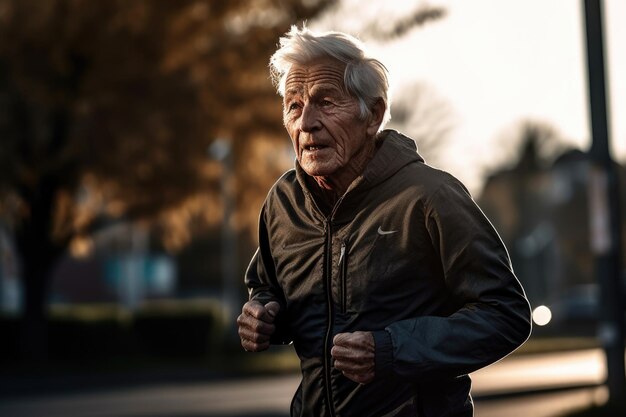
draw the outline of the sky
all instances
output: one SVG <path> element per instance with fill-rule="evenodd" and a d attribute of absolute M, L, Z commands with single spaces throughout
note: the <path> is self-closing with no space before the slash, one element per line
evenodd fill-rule
<path fill-rule="evenodd" d="M 385 44 L 364 40 L 373 54 L 389 68 L 392 79 L 392 94 L 414 81 L 426 83 L 451 105 L 454 121 L 454 127 L 447 142 L 446 154 L 439 162 L 441 166 L 461 179 L 474 193 L 480 189 L 485 173 L 511 161 L 517 145 L 512 138 L 521 121 L 532 120 L 546 123 L 553 127 L 568 144 L 587 151 L 590 143 L 583 0 L 536 0 L 514 1 L 485 0 L 429 1 L 430 6 L 443 6 L 446 10 L 445 17 L 413 30 L 404 38 Z M 620 0 L 604 0 L 605 55 L 608 85 L 610 135 L 613 156 L 622 162 L 626 161 L 626 46 L 626 1 Z M 395 1 L 368 1 L 344 0 L 343 5 L 333 18 L 323 19 L 311 27 L 320 30 L 343 30 L 360 37 L 363 21 L 401 16 L 405 9 L 425 2 Z"/>

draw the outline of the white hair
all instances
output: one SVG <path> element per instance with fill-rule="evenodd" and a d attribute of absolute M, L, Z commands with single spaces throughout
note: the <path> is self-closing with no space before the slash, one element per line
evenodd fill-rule
<path fill-rule="evenodd" d="M 315 33 L 304 26 L 300 28 L 294 25 L 286 35 L 280 38 L 279 48 L 270 59 L 270 74 L 279 94 L 284 97 L 286 78 L 290 69 L 293 64 L 305 64 L 319 58 L 330 57 L 346 64 L 344 75 L 344 85 L 348 93 L 358 100 L 361 118 L 365 118 L 372 113 L 372 108 L 377 100 L 382 99 L 385 106 L 385 112 L 380 129 L 390 120 L 390 102 L 388 70 L 380 61 L 368 55 L 362 43 L 353 36 L 340 32 Z"/>

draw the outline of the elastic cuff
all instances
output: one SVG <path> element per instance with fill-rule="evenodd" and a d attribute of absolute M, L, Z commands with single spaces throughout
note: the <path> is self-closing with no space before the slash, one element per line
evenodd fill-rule
<path fill-rule="evenodd" d="M 376 378 L 384 377 L 392 373 L 393 369 L 393 348 L 391 336 L 386 330 L 372 332 L 374 337 L 375 347 L 375 374 Z"/>

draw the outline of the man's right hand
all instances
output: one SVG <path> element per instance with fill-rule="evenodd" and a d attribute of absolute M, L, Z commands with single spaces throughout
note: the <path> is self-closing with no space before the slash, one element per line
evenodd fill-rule
<path fill-rule="evenodd" d="M 242 309 L 242 313 L 237 320 L 242 347 L 247 351 L 259 352 L 268 349 L 270 345 L 270 337 L 275 331 L 274 320 L 280 309 L 280 304 L 274 300 L 264 305 L 258 301 L 253 301 L 246 302 Z"/>

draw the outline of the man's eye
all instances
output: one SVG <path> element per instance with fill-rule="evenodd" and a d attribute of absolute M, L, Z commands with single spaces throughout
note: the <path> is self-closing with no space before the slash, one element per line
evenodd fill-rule
<path fill-rule="evenodd" d="M 331 106 L 333 103 L 331 101 L 324 99 L 325 100 L 321 100 L 321 105 L 325 107 L 327 106 Z"/>
<path fill-rule="evenodd" d="M 298 103 L 296 102 L 294 102 L 288 105 L 288 111 L 296 110 L 300 107 Z"/>

